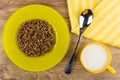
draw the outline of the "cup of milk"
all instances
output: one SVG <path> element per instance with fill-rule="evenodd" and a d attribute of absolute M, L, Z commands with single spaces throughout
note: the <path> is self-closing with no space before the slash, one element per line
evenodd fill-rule
<path fill-rule="evenodd" d="M 115 74 L 116 72 L 110 65 L 112 57 L 110 50 L 107 46 L 99 42 L 92 42 L 88 44 L 84 47 L 80 56 L 80 60 L 84 68 L 88 71 L 92 73 L 96 73 L 94 74 L 100 73 L 107 69 L 110 73 Z"/>

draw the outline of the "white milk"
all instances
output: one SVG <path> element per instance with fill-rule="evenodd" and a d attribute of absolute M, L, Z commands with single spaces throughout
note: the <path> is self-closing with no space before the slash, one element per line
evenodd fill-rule
<path fill-rule="evenodd" d="M 104 47 L 101 46 L 96 44 L 92 44 L 94 45 L 87 46 L 84 50 L 82 57 L 83 64 L 87 66 L 86 67 L 90 69 L 91 70 L 99 70 L 103 68 L 104 68 L 107 63 L 108 59 L 108 55 L 106 49 L 105 51 Z"/>

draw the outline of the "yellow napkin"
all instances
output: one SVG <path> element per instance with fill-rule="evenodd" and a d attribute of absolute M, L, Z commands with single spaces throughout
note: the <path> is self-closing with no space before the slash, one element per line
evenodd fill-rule
<path fill-rule="evenodd" d="M 93 9 L 94 17 L 93 23 L 89 26 L 83 35 L 84 37 L 99 41 L 109 44 L 113 46 L 119 47 L 120 49 L 120 36 L 119 38 L 120 34 L 120 0 L 103 0 Z M 72 26 L 72 31 L 77 34 L 78 34 L 77 28 L 75 27 L 74 29 Z"/>
<path fill-rule="evenodd" d="M 76 34 L 80 33 L 79 32 L 79 16 L 82 11 L 87 8 L 92 9 L 102 0 L 67 0 L 68 7 L 69 17 L 70 15 L 71 28 L 71 32 L 75 33 Z"/>

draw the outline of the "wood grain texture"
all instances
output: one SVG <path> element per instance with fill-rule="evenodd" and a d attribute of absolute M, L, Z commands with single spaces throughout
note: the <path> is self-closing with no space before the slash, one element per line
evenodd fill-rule
<path fill-rule="evenodd" d="M 90 40 L 82 38 L 79 48 L 77 56 L 77 60 L 76 60 L 74 68 L 71 74 L 68 75 L 64 73 L 65 68 L 71 53 L 75 44 L 77 37 L 76 35 L 72 34 L 71 35 L 71 40 L 70 47 L 65 57 L 58 65 L 51 69 L 47 71 L 41 72 L 36 72 L 38 73 L 32 72 L 28 72 L 23 70 L 19 68 L 10 61 L 6 55 L 3 47 L 2 40 L 2 35 L 4 27 L 6 22 L 13 12 L 14 12 L 18 9 L 26 5 L 30 4 L 34 4 L 34 3 L 47 5 L 55 9 L 56 10 L 63 16 L 67 23 L 70 30 L 70 25 L 68 13 L 67 7 L 67 3 L 66 0 L 0 0 L 0 80 L 120 80 L 120 49 L 109 46 L 108 46 L 111 50 L 113 57 L 112 61 L 111 66 L 115 68 L 117 72 L 115 75 L 110 74 L 108 71 L 104 71 L 103 73 L 99 74 L 93 74 L 86 71 L 82 66 L 79 60 L 79 54 L 81 50 L 84 46 L 86 44 L 92 41 L 93 40 Z"/>

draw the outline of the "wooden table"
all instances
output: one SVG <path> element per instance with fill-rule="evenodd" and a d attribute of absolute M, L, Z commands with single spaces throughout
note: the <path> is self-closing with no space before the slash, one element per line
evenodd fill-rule
<path fill-rule="evenodd" d="M 111 65 L 112 66 L 116 69 L 117 73 L 114 75 L 111 74 L 107 71 L 102 72 L 104 73 L 98 74 L 93 74 L 86 71 L 82 66 L 79 60 L 79 54 L 77 56 L 77 60 L 76 60 L 74 68 L 71 74 L 68 75 L 64 73 L 64 70 L 65 68 L 71 53 L 73 49 L 74 45 L 76 41 L 77 36 L 73 34 L 71 34 L 71 40 L 70 47 L 65 57 L 58 65 L 51 69 L 47 71 L 41 72 L 28 72 L 23 70 L 19 68 L 10 61 L 6 55 L 4 50 L 3 48 L 2 39 L 2 35 L 5 24 L 7 20 L 13 12 L 14 12 L 21 7 L 22 7 L 29 4 L 34 4 L 34 3 L 47 5 L 55 9 L 56 10 L 63 16 L 67 23 L 70 30 L 70 25 L 68 13 L 66 0 L 0 0 L 0 80 L 120 80 L 120 49 L 109 46 L 107 46 L 111 49 L 113 57 Z M 82 38 L 79 49 L 78 54 L 80 51 L 83 47 L 83 46 L 89 42 L 91 42 L 91 40 L 85 39 Z"/>

